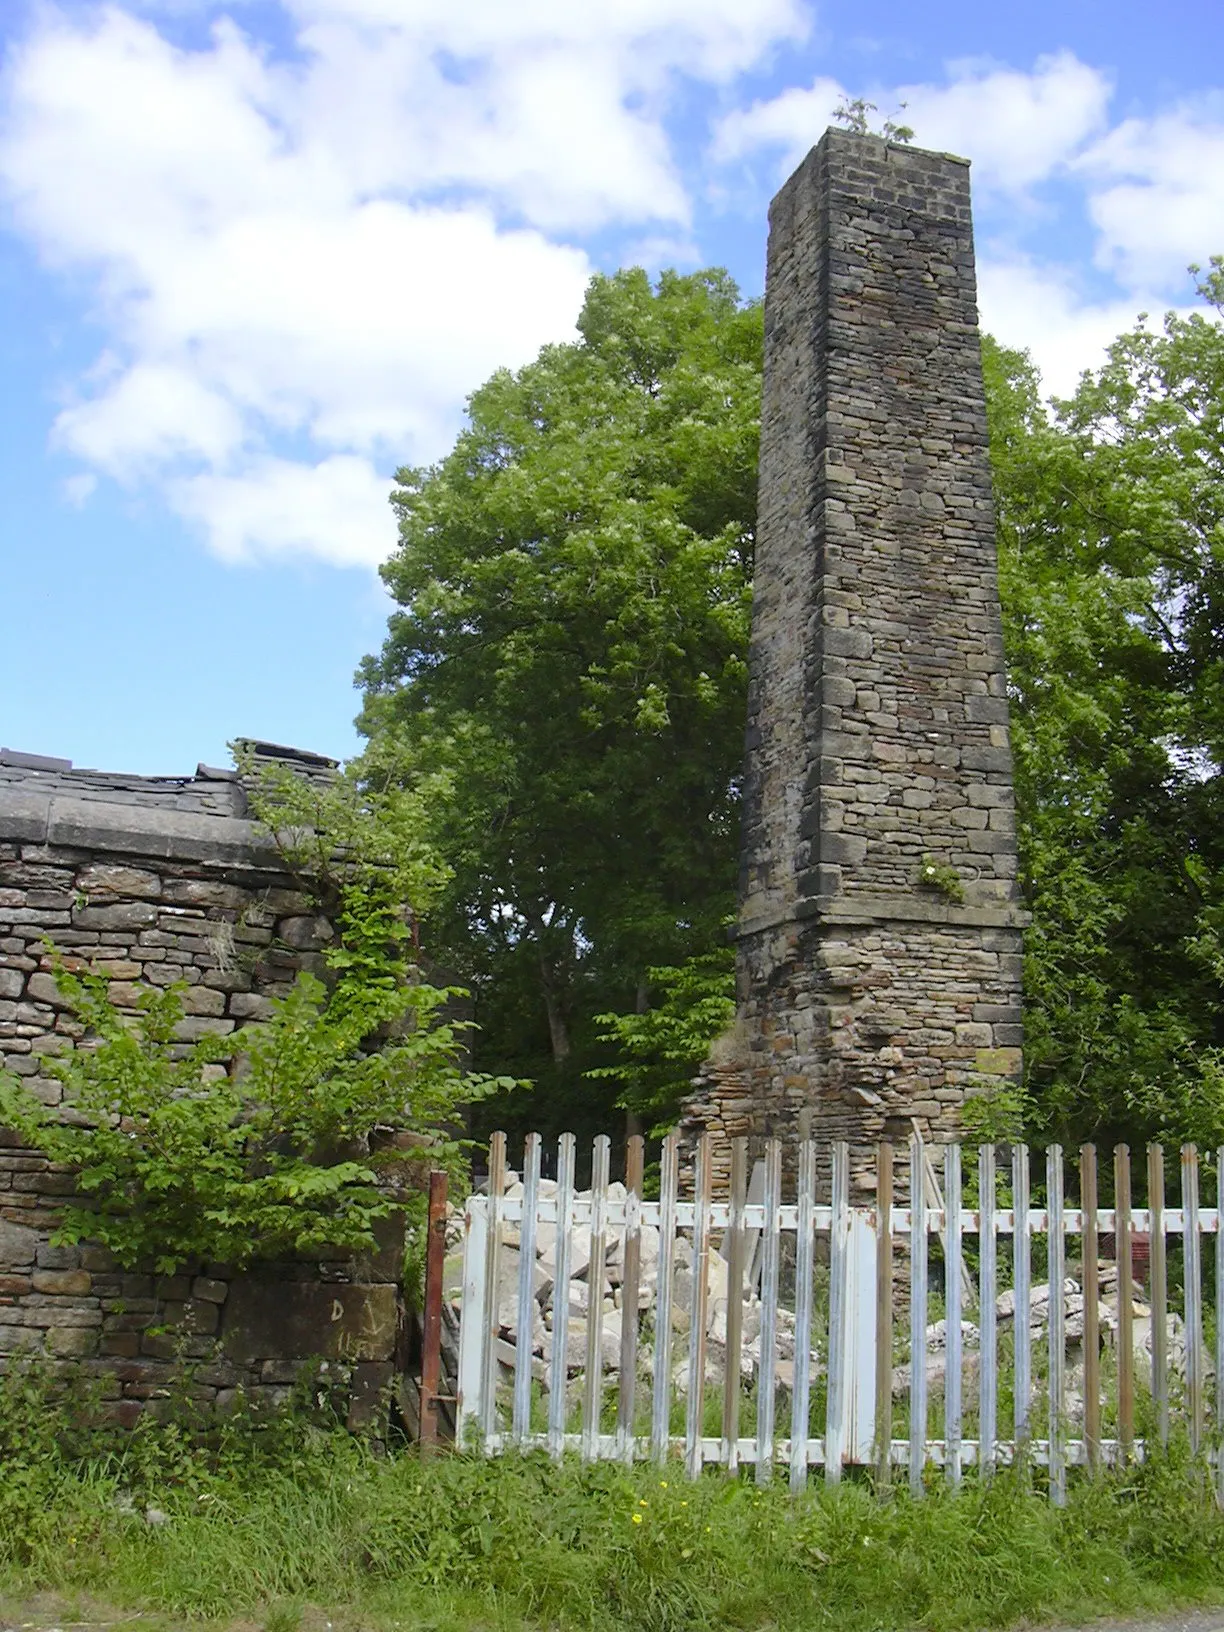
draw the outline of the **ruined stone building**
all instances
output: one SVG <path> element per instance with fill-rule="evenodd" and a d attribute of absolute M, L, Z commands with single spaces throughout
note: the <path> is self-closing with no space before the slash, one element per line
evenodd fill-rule
<path fill-rule="evenodd" d="M 1011 766 L 967 164 L 951 157 L 830 130 L 781 190 L 771 209 L 766 301 L 766 351 L 739 926 L 737 1022 L 710 1062 L 690 1119 L 725 1134 L 788 1132 L 806 1109 L 821 1140 L 951 1136 L 967 1092 L 1020 1071 L 1021 930 Z M 249 817 L 240 780 L 205 767 L 183 778 L 116 777 L 27 756 L 0 754 L 0 1063 L 51 1102 L 59 1088 L 42 1063 L 77 1040 L 53 980 L 45 940 L 108 975 L 116 1003 L 133 1002 L 139 983 L 187 983 L 185 1038 L 256 1019 L 319 950 L 328 932 Z M 99 1375 L 119 1411 L 133 1414 L 163 1386 L 174 1343 L 148 1329 L 169 1317 L 200 1364 L 204 1394 L 282 1388 L 300 1357 L 345 1353 L 357 1363 L 357 1392 L 370 1399 L 390 1380 L 400 1320 L 395 1245 L 364 1263 L 267 1266 L 265 1275 L 230 1278 L 219 1265 L 169 1279 L 122 1273 L 97 1249 L 52 1247 L 49 1238 L 68 1178 L 0 1129 L 0 1359 L 24 1348 L 68 1358 Z M 290 753 L 303 774 L 325 773 L 328 761 Z"/>
<path fill-rule="evenodd" d="M 693 1120 L 727 1134 L 789 1131 L 805 1107 L 821 1140 L 954 1134 L 963 1098 L 984 1080 L 1014 1077 L 1020 1070 L 1021 929 L 1008 714 L 977 312 L 968 164 L 960 159 L 830 130 L 779 192 L 771 208 L 765 312 L 765 372 L 738 942 L 738 1013 L 734 1032 L 719 1044 L 692 1108 Z"/>
<path fill-rule="evenodd" d="M 288 991 L 299 969 L 316 966 L 331 929 L 290 877 L 270 840 L 249 817 L 245 792 L 236 772 L 200 766 L 194 776 L 151 778 L 73 769 L 69 762 L 0 751 L 0 1068 L 16 1074 L 46 1103 L 57 1104 L 61 1085 L 42 1068 L 48 1056 L 72 1048 L 82 1032 L 57 990 L 47 943 L 107 977 L 113 1002 L 133 1006 L 142 985 L 186 984 L 183 1041 L 266 1017 L 271 998 Z M 0 1359 L 23 1350 L 71 1360 L 99 1378 L 120 1415 L 132 1416 L 163 1389 L 176 1354 L 201 1362 L 196 1391 L 214 1399 L 242 1384 L 252 1396 L 284 1390 L 301 1362 L 314 1355 L 344 1356 L 355 1363 L 354 1397 L 358 1411 L 388 1384 L 399 1334 L 402 1234 L 363 1262 L 272 1264 L 237 1278 L 221 1265 L 197 1265 L 197 1273 L 163 1277 L 119 1271 L 101 1248 L 52 1246 L 50 1240 L 70 1178 L 0 1128 Z M 256 755 L 287 761 L 302 775 L 328 774 L 333 760 L 256 743 Z"/>

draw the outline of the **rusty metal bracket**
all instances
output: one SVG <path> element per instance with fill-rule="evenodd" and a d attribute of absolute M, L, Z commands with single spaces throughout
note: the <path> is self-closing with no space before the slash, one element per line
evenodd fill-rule
<path fill-rule="evenodd" d="M 430 1173 L 420 1403 L 420 1443 L 423 1451 L 428 1452 L 436 1447 L 438 1437 L 437 1404 L 446 1397 L 440 1394 L 443 1283 L 447 1205 L 447 1174 L 436 1170 Z"/>

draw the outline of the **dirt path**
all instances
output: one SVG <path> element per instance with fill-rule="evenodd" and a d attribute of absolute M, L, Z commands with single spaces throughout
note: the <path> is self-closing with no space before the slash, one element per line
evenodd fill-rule
<path fill-rule="evenodd" d="M 203 1625 L 208 1624 L 210 1632 L 264 1632 L 263 1621 L 237 1620 L 227 1623 L 195 1623 L 158 1612 L 124 1611 L 84 1596 L 67 1596 L 55 1593 L 41 1593 L 22 1601 L 0 1598 L 0 1632 L 202 1632 Z M 312 1616 L 302 1616 L 298 1632 L 324 1632 L 324 1622 Z M 337 1628 L 333 1632 L 353 1632 L 352 1628 Z"/>
<path fill-rule="evenodd" d="M 1149 1617 L 1123 1620 L 1095 1620 L 1073 1628 L 1064 1626 L 1045 1628 L 1040 1632 L 1224 1632 L 1224 1606 L 1199 1610 L 1184 1610 L 1155 1619 Z"/>
<path fill-rule="evenodd" d="M 46 1591 L 21 1600 L 0 1596 L 0 1632 L 373 1632 L 374 1623 L 354 1612 L 323 1610 L 312 1604 L 290 1613 L 271 1607 L 257 1619 L 243 1618 L 209 1621 L 194 1621 L 158 1611 L 126 1611 L 86 1595 L 68 1595 Z"/>
<path fill-rule="evenodd" d="M 0 1599 L 0 1632 L 203 1632 L 202 1623 L 191 1623 L 158 1613 L 123 1612 L 99 1602 L 47 1593 L 20 1602 Z M 1200 1610 L 1184 1610 L 1156 1618 L 1110 1619 L 1025 1629 L 1025 1632 L 1224 1632 L 1224 1605 Z M 363 1632 L 360 1621 L 330 1620 L 312 1605 L 298 1621 L 296 1632 Z M 263 1621 L 238 1620 L 227 1623 L 208 1623 L 208 1632 L 272 1632 Z"/>

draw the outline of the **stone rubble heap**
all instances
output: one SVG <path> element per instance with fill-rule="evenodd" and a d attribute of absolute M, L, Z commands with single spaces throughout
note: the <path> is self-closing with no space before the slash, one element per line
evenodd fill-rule
<path fill-rule="evenodd" d="M 1072 1413 L 1081 1408 L 1084 1377 L 1084 1296 L 1081 1284 L 1069 1276 L 1063 1282 L 1063 1313 L 1066 1350 L 1067 1408 Z M 1098 1321 L 1102 1344 L 1110 1349 L 1118 1346 L 1117 1265 L 1102 1261 L 1098 1273 L 1102 1295 L 1098 1301 Z M 1137 1295 L 1132 1302 L 1132 1348 L 1137 1376 L 1150 1377 L 1153 1315 L 1150 1306 Z M 942 1388 L 946 1372 L 947 1322 L 942 1319 L 926 1327 L 927 1377 L 928 1387 Z M 1050 1316 L 1050 1285 L 1043 1283 L 1031 1286 L 1029 1298 L 1029 1334 L 1035 1352 L 1040 1353 L 1046 1342 Z M 1186 1376 L 1186 1336 L 1183 1318 L 1172 1310 L 1166 1314 L 1166 1352 L 1170 1376 Z M 966 1382 L 975 1383 L 980 1361 L 980 1327 L 966 1318 L 962 1322 L 962 1347 Z M 1006 1334 L 1015 1321 L 1016 1299 L 1013 1288 L 1002 1291 L 995 1302 L 999 1336 Z M 893 1369 L 893 1398 L 905 1398 L 910 1385 L 910 1366 L 906 1363 Z M 1201 1357 L 1204 1377 L 1212 1374 L 1210 1359 L 1205 1348 Z"/>
<path fill-rule="evenodd" d="M 567 1383 L 585 1370 L 590 1289 L 591 1230 L 586 1222 L 573 1225 L 571 1233 L 571 1278 L 563 1317 L 556 1298 L 557 1227 L 541 1220 L 536 1227 L 531 1343 L 533 1376 L 550 1389 L 552 1336 L 558 1318 L 568 1320 Z M 605 1374 L 619 1373 L 624 1302 L 624 1241 L 616 1230 L 608 1230 L 600 1304 L 601 1363 Z M 521 1234 L 518 1223 L 501 1223 L 497 1297 L 500 1361 L 507 1373 L 513 1367 L 517 1345 Z M 707 1268 L 706 1383 L 721 1383 L 724 1374 L 729 1296 L 729 1266 L 718 1250 L 716 1234 Z M 694 1285 L 693 1248 L 682 1234 L 675 1240 L 671 1324 L 677 1343 L 673 1351 L 673 1383 L 680 1388 L 686 1383 Z M 1069 1410 L 1082 1402 L 1083 1370 L 1084 1296 L 1079 1282 L 1067 1277 L 1063 1290 Z M 741 1373 L 746 1383 L 754 1380 L 761 1364 L 762 1308 L 756 1289 L 750 1284 L 743 1301 Z M 660 1231 L 643 1223 L 640 1237 L 639 1314 L 656 1309 Z M 776 1315 L 776 1377 L 782 1388 L 793 1383 L 796 1343 L 795 1314 L 783 1305 Z M 1116 1347 L 1118 1324 L 1115 1264 L 1100 1264 L 1099 1330 L 1104 1345 Z M 947 1321 L 941 1318 L 926 1327 L 927 1386 L 942 1390 L 946 1371 Z M 1132 1339 L 1137 1375 L 1150 1374 L 1152 1311 L 1137 1295 L 1133 1305 Z M 463 1211 L 451 1209 L 447 1282 L 453 1307 L 459 1309 L 462 1274 Z M 1044 1345 L 1049 1324 L 1050 1286 L 1043 1283 L 1029 1289 L 1029 1331 L 1036 1352 Z M 1184 1376 L 1186 1367 L 1185 1327 L 1180 1315 L 1167 1314 L 1167 1350 L 1170 1375 Z M 968 1317 L 962 1321 L 962 1352 L 966 1387 L 974 1385 L 979 1365 L 980 1327 Z M 1005 1289 L 995 1301 L 1000 1338 L 1011 1330 L 1016 1314 L 1015 1290 Z M 892 1376 L 894 1398 L 906 1397 L 910 1383 L 910 1364 L 895 1366 Z M 643 1376 L 653 1377 L 653 1346 L 647 1333 L 638 1346 Z M 510 1174 L 505 1198 L 522 1200 L 522 1181 Z M 824 1357 L 815 1346 L 810 1353 L 813 1378 L 823 1373 Z M 611 1183 L 607 1191 L 609 1202 L 624 1202 L 625 1185 Z M 555 1197 L 556 1181 L 540 1179 L 541 1200 Z M 590 1201 L 589 1191 L 575 1196 L 579 1204 Z M 1204 1355 L 1204 1375 L 1211 1368 Z"/>
<path fill-rule="evenodd" d="M 531 1336 L 534 1376 L 550 1388 L 552 1335 L 561 1313 L 555 1297 L 557 1228 L 543 1220 L 536 1225 L 535 1299 Z M 564 1317 L 568 1322 L 567 1377 L 573 1379 L 585 1370 L 590 1287 L 591 1230 L 582 1222 L 571 1229 L 569 1290 Z M 615 1230 L 607 1233 L 600 1321 L 602 1367 L 606 1373 L 619 1372 L 624 1308 L 624 1240 Z M 517 1222 L 500 1225 L 497 1302 L 502 1364 L 512 1367 L 517 1344 L 521 1233 Z M 709 1383 L 723 1376 L 729 1299 L 729 1263 L 712 1246 L 707 1267 L 706 1372 Z M 693 1248 L 687 1237 L 679 1236 L 674 1247 L 671 1318 L 673 1334 L 683 1342 L 675 1351 L 673 1381 L 682 1387 L 688 1372 L 687 1340 L 691 1331 L 694 1283 Z M 658 1283 L 659 1230 L 644 1223 L 640 1231 L 639 1314 L 655 1309 Z M 756 1374 L 761 1356 L 761 1302 L 754 1292 L 748 1292 L 743 1305 L 741 1372 L 747 1381 Z M 795 1348 L 795 1321 L 792 1311 L 780 1307 L 777 1326 L 778 1378 L 786 1386 L 792 1379 Z M 448 1261 L 447 1281 L 455 1308 L 460 1302 L 463 1213 L 452 1209 L 448 1238 L 454 1253 Z M 653 1346 L 646 1340 L 638 1346 L 644 1375 L 653 1376 Z M 508 1200 L 522 1199 L 523 1183 L 511 1175 L 505 1194 Z M 611 1183 L 606 1193 L 610 1202 L 623 1202 L 627 1191 L 622 1183 Z M 540 1179 L 540 1199 L 555 1197 L 556 1182 Z M 575 1200 L 588 1203 L 591 1193 L 582 1191 Z M 813 1349 L 813 1368 L 821 1363 Z"/>

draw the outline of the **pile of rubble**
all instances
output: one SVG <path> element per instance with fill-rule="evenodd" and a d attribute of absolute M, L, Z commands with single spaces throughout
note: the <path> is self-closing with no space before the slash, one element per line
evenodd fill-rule
<path fill-rule="evenodd" d="M 551 1387 L 551 1358 L 554 1328 L 558 1319 L 568 1320 L 567 1375 L 571 1379 L 585 1370 L 589 1310 L 592 1294 L 590 1279 L 591 1232 L 587 1224 L 573 1224 L 570 1233 L 570 1278 L 564 1311 L 555 1297 L 557 1227 L 542 1220 L 536 1226 L 531 1344 L 534 1376 Z M 605 1373 L 619 1372 L 624 1312 L 624 1237 L 610 1230 L 606 1239 L 603 1283 L 599 1292 L 601 1360 Z M 502 1223 L 498 1259 L 497 1315 L 502 1363 L 512 1367 L 518 1340 L 521 1231 L 518 1223 Z M 706 1371 L 711 1384 L 723 1376 L 729 1301 L 728 1261 L 712 1246 L 707 1266 Z M 687 1339 L 691 1331 L 694 1284 L 693 1248 L 683 1235 L 674 1242 L 671 1311 L 673 1337 L 682 1340 L 675 1351 L 673 1376 L 679 1386 L 688 1374 Z M 638 1315 L 655 1310 L 658 1278 L 659 1230 L 645 1223 L 640 1229 Z M 741 1367 L 745 1380 L 752 1378 L 760 1364 L 762 1315 L 760 1298 L 750 1289 L 743 1302 Z M 777 1322 L 778 1380 L 785 1386 L 791 1381 L 795 1346 L 794 1312 L 780 1307 Z M 462 1279 L 462 1214 L 452 1213 L 449 1237 L 453 1250 L 447 1262 L 446 1286 L 457 1309 Z M 639 1344 L 639 1359 L 644 1375 L 653 1376 L 653 1345 L 647 1341 Z M 607 1191 L 609 1202 L 624 1201 L 625 1186 L 612 1182 Z M 510 1200 L 522 1197 L 522 1182 L 511 1177 L 505 1193 Z M 555 1180 L 540 1179 L 541 1199 L 555 1196 Z M 813 1350 L 813 1366 L 820 1361 Z"/>
<path fill-rule="evenodd" d="M 1074 1413 L 1081 1400 L 1084 1375 L 1084 1325 L 1085 1297 L 1080 1283 L 1069 1277 L 1063 1281 L 1063 1312 L 1068 1410 Z M 1098 1327 L 1102 1346 L 1117 1348 L 1118 1335 L 1117 1266 L 1109 1261 L 1098 1265 Z M 1151 1376 L 1153 1311 L 1138 1295 L 1132 1301 L 1132 1350 L 1137 1375 Z M 941 1388 L 946 1374 L 947 1322 L 942 1319 L 926 1327 L 928 1387 Z M 1035 1348 L 1046 1343 L 1050 1320 L 1051 1287 L 1043 1282 L 1030 1288 L 1028 1323 L 1030 1339 Z M 1186 1373 L 1187 1345 L 1183 1317 L 1172 1311 L 1166 1313 L 1166 1357 L 1170 1375 L 1184 1377 Z M 968 1318 L 961 1322 L 966 1381 L 976 1379 L 980 1356 L 980 1327 Z M 999 1334 L 1006 1333 L 1016 1318 L 1016 1293 L 1008 1288 L 995 1300 Z M 893 1370 L 893 1397 L 901 1398 L 909 1391 L 910 1365 L 901 1365 Z M 1203 1377 L 1211 1376 L 1212 1364 L 1205 1346 L 1199 1355 Z"/>
<path fill-rule="evenodd" d="M 570 1234 L 570 1279 L 563 1309 L 556 1299 L 557 1227 L 541 1220 L 536 1227 L 531 1343 L 533 1375 L 549 1388 L 554 1327 L 561 1318 L 568 1322 L 567 1381 L 582 1373 L 586 1364 L 588 1320 L 593 1290 L 590 1283 L 591 1233 L 586 1224 L 574 1224 Z M 619 1372 L 624 1312 L 624 1241 L 616 1230 L 607 1231 L 604 1274 L 598 1293 L 601 1361 L 605 1373 Z M 521 1232 L 517 1223 L 501 1223 L 496 1317 L 500 1333 L 499 1360 L 512 1368 L 518 1344 Z M 671 1313 L 674 1381 L 681 1387 L 687 1375 L 694 1286 L 693 1248 L 682 1234 L 674 1244 Z M 707 1266 L 706 1371 L 708 1384 L 720 1382 L 724 1374 L 729 1294 L 728 1263 L 713 1244 Z M 1084 1296 L 1079 1282 L 1067 1277 L 1062 1288 L 1069 1406 L 1083 1385 Z M 759 1370 L 762 1341 L 762 1307 L 753 1270 L 750 1266 L 743 1304 L 741 1370 L 746 1382 Z M 659 1254 L 659 1229 L 644 1223 L 640 1232 L 638 1315 L 656 1310 Z M 795 1313 L 782 1305 L 776 1318 L 776 1377 L 783 1388 L 792 1384 L 796 1344 Z M 1100 1264 L 1099 1328 L 1103 1344 L 1116 1344 L 1118 1324 L 1115 1264 Z M 929 1389 L 941 1390 L 946 1372 L 947 1324 L 942 1318 L 926 1328 L 926 1369 Z M 1151 1364 L 1152 1310 L 1137 1298 L 1133 1305 L 1132 1334 L 1136 1366 L 1142 1375 Z M 1043 1344 L 1049 1327 L 1050 1285 L 1038 1283 L 1029 1290 L 1028 1326 L 1034 1345 Z M 462 1278 L 462 1213 L 452 1212 L 446 1284 L 457 1310 Z M 980 1328 L 973 1319 L 962 1320 L 962 1349 L 965 1385 L 972 1388 L 980 1362 Z M 1185 1329 L 1180 1315 L 1167 1315 L 1167 1353 L 1171 1373 L 1185 1374 Z M 1008 1288 L 996 1300 L 997 1329 L 1002 1337 L 1016 1319 L 1016 1293 Z M 893 1392 L 898 1399 L 909 1393 L 910 1365 L 902 1364 L 893 1369 Z M 646 1336 L 637 1350 L 644 1376 L 653 1376 L 653 1345 Z M 813 1377 L 823 1371 L 824 1357 L 815 1346 L 810 1356 Z M 522 1182 L 511 1177 L 506 1193 L 508 1200 L 522 1197 Z M 625 1186 L 614 1183 L 607 1188 L 609 1201 L 624 1201 Z M 555 1180 L 540 1179 L 541 1199 L 555 1196 Z M 752 1266 L 754 1237 L 750 1231 L 746 1257 Z"/>

